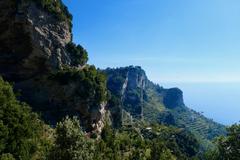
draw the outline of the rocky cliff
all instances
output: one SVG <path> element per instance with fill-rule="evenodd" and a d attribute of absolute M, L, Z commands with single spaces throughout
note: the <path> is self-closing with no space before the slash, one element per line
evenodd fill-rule
<path fill-rule="evenodd" d="M 163 90 L 163 102 L 166 107 L 171 109 L 172 108 L 180 107 L 185 106 L 183 99 L 183 93 L 180 89 L 176 88 L 170 88 L 172 89 Z"/>
<path fill-rule="evenodd" d="M 103 121 L 104 121 L 107 91 L 105 81 L 101 73 L 92 66 L 87 66 L 87 53 L 84 48 L 71 42 L 72 38 L 71 27 L 71 15 L 60 0 L 51 0 L 47 1 L 39 0 L 0 0 L 0 74 L 6 79 L 15 83 L 15 90 L 19 91 L 21 95 L 19 98 L 30 104 L 34 110 L 41 113 L 45 120 L 53 124 L 66 115 L 76 115 L 81 118 L 83 127 L 87 130 L 100 132 L 103 127 Z"/>
<path fill-rule="evenodd" d="M 146 92 L 151 88 L 158 88 L 157 92 L 162 99 L 162 100 L 159 102 L 164 104 L 166 108 L 172 108 L 181 107 L 185 106 L 183 100 L 183 93 L 180 89 L 176 88 L 166 89 L 160 88 L 155 86 L 147 77 L 144 70 L 142 70 L 140 66 L 134 67 L 135 66 L 130 66 L 130 67 L 111 69 L 109 68 L 105 70 L 105 71 L 108 76 L 108 88 L 113 95 L 114 96 L 118 96 L 120 97 L 123 109 L 130 113 L 131 115 L 135 117 L 142 118 L 143 116 L 144 103 L 148 101 L 149 96 Z"/>
<path fill-rule="evenodd" d="M 137 67 L 129 66 L 131 67 L 112 69 L 109 68 L 104 71 L 107 75 L 108 79 L 107 84 L 108 88 L 111 93 L 111 97 L 112 97 L 109 104 L 109 108 L 113 116 L 113 122 L 116 126 L 120 126 L 125 120 L 130 121 L 134 118 L 142 119 L 143 117 L 143 107 L 145 91 L 145 88 L 148 82 L 145 72 L 140 68 L 142 67 Z"/>
<path fill-rule="evenodd" d="M 195 134 L 202 140 L 207 141 L 217 136 L 225 133 L 225 129 L 224 126 L 217 123 L 192 110 L 185 106 L 183 98 L 183 93 L 179 88 L 174 88 L 166 89 L 150 81 L 147 77 L 144 71 L 140 67 L 136 67 L 130 66 L 130 67 L 111 69 L 106 69 L 105 72 L 108 76 L 108 80 L 107 85 L 112 95 L 111 102 L 113 102 L 109 104 L 109 108 L 113 116 L 112 115 L 113 122 L 118 123 L 114 125 L 116 126 L 127 125 L 132 124 L 134 120 L 140 121 L 144 121 L 150 123 L 158 123 L 166 125 L 173 125 L 173 126 L 186 129 Z M 127 121 L 125 120 L 127 116 Z"/>
<path fill-rule="evenodd" d="M 69 65 L 71 61 L 70 55 L 64 49 L 67 43 L 71 41 L 72 36 L 70 31 L 71 27 L 69 24 L 70 19 L 58 19 L 55 14 L 51 13 L 46 9 L 42 8 L 41 5 L 34 1 L 24 0 L 2 0 L 0 3 L 1 8 L 0 13 L 0 21 L 1 25 L 0 32 L 0 42 L 1 46 L 0 48 L 1 56 L 0 63 L 1 73 L 5 76 L 3 77 L 18 79 L 26 79 L 40 73 L 49 71 L 60 68 L 64 65 Z M 64 12 L 60 10 L 59 12 Z"/>

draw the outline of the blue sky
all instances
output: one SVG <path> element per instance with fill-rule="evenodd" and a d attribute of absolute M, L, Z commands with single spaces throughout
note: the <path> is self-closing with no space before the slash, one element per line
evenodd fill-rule
<path fill-rule="evenodd" d="M 101 68 L 134 65 L 140 65 L 145 69 L 149 78 L 155 82 L 163 83 L 174 82 L 180 83 L 199 82 L 240 82 L 240 2 L 239 0 L 63 0 L 74 17 L 73 22 L 73 29 L 74 41 L 82 45 L 88 50 L 90 59 L 89 63 Z"/>

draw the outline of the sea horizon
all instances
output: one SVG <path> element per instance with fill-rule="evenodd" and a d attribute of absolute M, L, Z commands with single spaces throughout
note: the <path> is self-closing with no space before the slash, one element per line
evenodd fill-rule
<path fill-rule="evenodd" d="M 225 125 L 231 125 L 239 122 L 240 107 L 239 107 L 238 103 L 240 95 L 240 82 L 156 82 L 161 86 L 165 88 L 172 88 L 176 87 L 181 89 L 183 91 L 183 95 L 184 101 L 186 106 L 196 111 L 201 113 L 208 118 Z"/>

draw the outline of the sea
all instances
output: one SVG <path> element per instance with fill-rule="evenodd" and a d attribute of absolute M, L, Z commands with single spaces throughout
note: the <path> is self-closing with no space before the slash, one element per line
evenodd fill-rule
<path fill-rule="evenodd" d="M 158 83 L 165 88 L 169 88 L 176 87 L 180 88 L 183 92 L 184 100 L 186 106 L 197 111 L 201 113 L 207 117 L 215 121 L 225 125 L 231 125 L 237 123 L 239 123 L 240 119 L 240 83 L 226 83 L 220 82 L 216 83 L 210 82 L 212 83 Z"/>

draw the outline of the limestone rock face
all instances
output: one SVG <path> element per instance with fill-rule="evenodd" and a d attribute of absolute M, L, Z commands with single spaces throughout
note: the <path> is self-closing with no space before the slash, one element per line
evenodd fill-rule
<path fill-rule="evenodd" d="M 125 107 L 123 108 L 127 111 L 130 112 L 133 116 L 142 118 L 143 114 L 143 97 L 146 84 L 148 80 L 144 71 L 139 67 L 133 67 L 135 68 L 129 67 L 126 77 L 127 83 L 126 88 L 124 93 L 123 91 L 123 103 Z"/>
<path fill-rule="evenodd" d="M 113 124 L 117 127 L 122 125 L 120 124 L 122 123 L 131 123 L 132 118 L 143 118 L 143 107 L 144 99 L 143 99 L 145 92 L 145 88 L 148 82 L 147 76 L 146 75 L 144 71 L 139 67 L 130 66 L 130 67 L 121 68 L 113 69 L 106 69 L 105 71 L 108 77 L 108 81 L 107 85 L 112 95 L 112 100 L 111 100 L 109 105 L 109 109 L 112 115 Z"/>
<path fill-rule="evenodd" d="M 131 121 L 131 119 L 136 118 L 140 119 L 148 117 L 150 120 L 149 116 L 156 117 L 151 119 L 156 119 L 160 116 L 162 119 L 162 115 L 158 114 L 164 110 L 173 109 L 179 107 L 184 107 L 183 97 L 183 93 L 180 89 L 176 88 L 166 89 L 155 84 L 149 80 L 146 75 L 144 70 L 137 66 L 137 67 L 130 66 L 130 67 L 111 69 L 106 69 L 105 71 L 108 76 L 108 81 L 107 85 L 114 98 L 116 97 L 120 97 L 120 102 L 114 103 L 110 106 L 110 110 L 113 116 L 113 121 L 122 123 L 125 121 L 123 117 L 127 117 L 128 121 Z M 171 121 L 170 114 L 166 115 L 167 120 L 173 122 L 173 117 Z M 126 116 L 124 113 L 128 113 L 128 116 Z"/>
<path fill-rule="evenodd" d="M 40 112 L 44 119 L 54 125 L 66 115 L 77 116 L 81 119 L 81 126 L 90 132 L 101 132 L 104 125 L 104 119 L 106 111 L 105 107 L 107 102 L 103 101 L 94 104 L 96 100 L 91 96 L 83 98 L 75 93 L 78 92 L 85 92 L 80 94 L 98 93 L 97 89 L 92 91 L 82 90 L 85 84 L 81 81 L 75 80 L 68 80 L 72 83 L 64 84 L 60 84 L 50 79 L 49 76 L 53 73 L 60 71 L 65 67 L 69 68 L 73 68 L 77 70 L 83 70 L 87 65 L 83 63 L 83 66 L 75 67 L 71 65 L 73 60 L 70 53 L 67 52 L 66 45 L 72 41 L 71 24 L 70 19 L 61 19 L 53 13 L 42 7 L 34 0 L 0 0 L 0 74 L 5 79 L 15 83 L 15 90 L 19 91 L 21 95 L 19 98 L 31 105 L 34 111 Z M 60 0 L 51 0 L 55 3 L 60 2 Z M 61 7 L 67 9 L 63 6 Z"/>
<path fill-rule="evenodd" d="M 40 73 L 52 70 L 61 68 L 62 65 L 66 64 L 70 64 L 70 60 L 69 56 L 64 49 L 65 45 L 71 41 L 71 36 L 70 27 L 68 22 L 57 19 L 55 16 L 40 8 L 33 2 L 24 0 L 20 1 L 12 0 L 2 0 L 0 3 L 0 25 L 1 23 L 0 32 L 0 73 L 8 79 L 26 79 Z"/>

